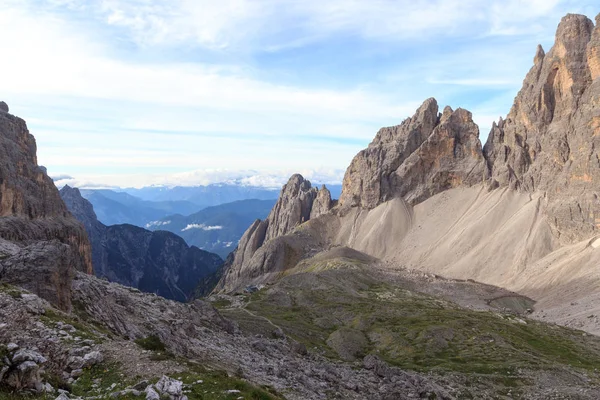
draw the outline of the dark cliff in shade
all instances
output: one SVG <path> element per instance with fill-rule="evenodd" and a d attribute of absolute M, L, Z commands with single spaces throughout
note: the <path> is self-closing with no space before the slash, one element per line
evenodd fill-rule
<path fill-rule="evenodd" d="M 92 245 L 93 262 L 96 275 L 147 292 L 155 293 L 164 297 L 180 301 L 186 301 L 192 296 L 199 283 L 217 270 L 223 262 L 218 255 L 201 250 L 194 246 L 189 247 L 181 237 L 166 231 L 151 231 L 128 224 L 106 226 L 97 220 L 91 203 L 82 197 L 78 189 L 65 186 L 60 191 L 61 196 L 74 216 L 84 224 Z"/>

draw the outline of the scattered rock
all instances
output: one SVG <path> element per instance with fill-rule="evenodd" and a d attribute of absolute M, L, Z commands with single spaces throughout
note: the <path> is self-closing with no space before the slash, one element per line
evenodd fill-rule
<path fill-rule="evenodd" d="M 145 391 L 146 395 L 146 400 L 161 400 L 160 397 L 160 396 L 157 392 L 152 386 L 148 386 Z"/>
<path fill-rule="evenodd" d="M 96 365 L 102 362 L 104 358 L 103 358 L 102 354 L 98 351 L 93 351 L 93 352 L 86 354 L 83 358 L 83 367 L 86 368 Z"/>
<path fill-rule="evenodd" d="M 285 338 L 285 334 L 281 328 L 278 327 L 272 331 L 271 334 L 275 339 L 283 339 Z"/>
<path fill-rule="evenodd" d="M 183 393 L 183 382 L 163 375 L 157 383 L 153 386 L 157 393 L 163 396 L 167 396 L 171 400 L 187 400 L 187 397 Z"/>
<path fill-rule="evenodd" d="M 10 343 L 6 346 L 8 351 L 12 353 L 13 352 L 19 348 L 19 346 L 15 343 Z"/>

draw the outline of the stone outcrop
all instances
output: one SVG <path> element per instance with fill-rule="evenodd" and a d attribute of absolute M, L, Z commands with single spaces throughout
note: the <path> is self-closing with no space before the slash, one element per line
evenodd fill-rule
<path fill-rule="evenodd" d="M 600 141 L 600 94 L 599 65 L 600 28 L 584 15 L 569 15 L 563 18 L 557 29 L 555 44 L 547 54 L 538 46 L 533 66 L 527 75 L 507 117 L 494 124 L 483 151 L 490 169 L 493 186 L 504 186 L 530 192 L 545 192 L 548 200 L 548 219 L 557 234 L 568 242 L 589 236 L 600 227 L 600 202 L 597 191 L 600 180 L 600 163 L 597 152 Z"/>
<path fill-rule="evenodd" d="M 283 187 L 278 200 L 267 219 L 268 224 L 266 230 L 265 241 L 285 234 L 289 232 L 298 225 L 309 220 L 314 201 L 317 196 L 317 189 L 312 187 L 310 181 L 306 180 L 299 174 L 295 174 L 289 180 L 287 184 Z"/>
<path fill-rule="evenodd" d="M 344 177 L 340 206 L 348 207 L 358 206 L 370 209 L 395 197 L 404 197 L 409 203 L 416 204 L 444 190 L 463 185 L 472 185 L 483 182 L 487 172 L 481 149 L 478 126 L 473 122 L 471 113 L 460 108 L 455 111 L 447 106 L 442 114 L 438 114 L 438 107 L 436 99 L 430 98 L 421 105 L 414 116 L 403 121 L 401 125 L 381 129 L 367 148 L 356 154 Z"/>
<path fill-rule="evenodd" d="M 240 240 L 237 249 L 226 261 L 222 278 L 216 288 L 221 289 L 227 286 L 227 281 L 237 280 L 244 264 L 250 263 L 257 251 L 272 240 L 287 234 L 304 222 L 328 212 L 334 205 L 329 191 L 324 184 L 320 190 L 311 186 L 311 183 L 299 174 L 294 174 L 283 187 L 277 201 L 266 220 L 256 220 L 246 231 Z M 282 266 L 283 260 L 289 260 L 291 256 L 288 247 L 281 243 L 271 244 L 277 251 L 262 251 L 260 257 L 252 262 L 252 265 L 260 266 L 260 271 L 270 271 Z M 249 268 L 256 274 L 255 268 Z"/>
<path fill-rule="evenodd" d="M 188 246 L 182 238 L 170 232 L 164 231 L 151 231 L 128 224 L 106 226 L 97 220 L 96 215 L 90 202 L 82 197 L 78 189 L 65 186 L 60 190 L 60 194 L 69 209 L 78 220 L 82 222 L 89 236 L 92 247 L 92 255 L 95 275 L 128 286 L 134 287 L 146 292 L 155 293 L 170 299 L 185 301 L 192 297 L 197 285 L 221 266 L 223 262 L 218 255 L 204 251 L 194 246 Z"/>
<path fill-rule="evenodd" d="M 310 219 L 313 219 L 327 213 L 333 207 L 333 203 L 330 191 L 323 184 L 320 190 L 319 190 L 315 199 L 313 203 L 310 215 Z"/>
<path fill-rule="evenodd" d="M 29 133 L 25 121 L 8 113 L 8 106 L 2 102 L 0 110 L 0 237 L 3 241 L 3 248 L 11 250 L 0 256 L 0 280 L 11 283 L 22 283 L 28 288 L 64 309 L 70 308 L 70 278 L 73 273 L 66 271 L 72 268 L 88 273 L 92 273 L 91 251 L 85 230 L 72 216 L 61 199 L 56 188 L 43 167 L 37 166 L 36 145 L 34 137 Z"/>
<path fill-rule="evenodd" d="M 594 80 L 600 77 L 600 27 L 599 29 L 600 21 L 600 13 L 596 18 L 596 26 L 592 34 L 590 41 L 587 46 L 587 60 L 591 75 L 591 79 Z"/>

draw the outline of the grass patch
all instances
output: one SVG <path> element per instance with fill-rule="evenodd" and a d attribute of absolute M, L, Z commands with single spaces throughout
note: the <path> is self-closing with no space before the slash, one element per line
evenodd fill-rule
<path fill-rule="evenodd" d="M 255 386 L 239 378 L 229 376 L 226 372 L 220 371 L 209 370 L 201 366 L 190 364 L 190 368 L 188 372 L 171 376 L 184 382 L 187 396 L 191 400 L 232 400 L 236 399 L 253 400 L 275 400 L 284 399 L 276 391 L 269 387 L 261 387 Z M 227 393 L 228 390 L 238 391 L 240 392 Z"/>
<path fill-rule="evenodd" d="M 485 311 L 475 311 L 461 308 L 452 303 L 395 287 L 386 283 L 375 282 L 359 270 L 341 270 L 329 269 L 318 273 L 301 273 L 283 278 L 273 287 L 252 295 L 247 309 L 260 316 L 265 317 L 283 329 L 287 335 L 333 359 L 339 359 L 339 355 L 328 346 L 326 341 L 331 333 L 342 328 L 362 331 L 368 339 L 367 354 L 376 354 L 391 364 L 406 369 L 424 372 L 432 371 L 439 373 L 454 372 L 503 378 L 497 383 L 508 388 L 521 386 L 527 383 L 514 377 L 520 368 L 552 371 L 567 367 L 574 368 L 591 373 L 600 365 L 600 340 L 589 335 L 585 337 L 582 332 L 531 320 L 524 321 L 514 316 Z M 235 312 L 228 317 L 236 319 Z M 356 343 L 348 343 L 349 348 Z"/>
<path fill-rule="evenodd" d="M 136 339 L 134 342 L 144 349 L 153 352 L 149 358 L 153 361 L 163 361 L 173 359 L 174 355 L 167 350 L 166 347 L 159 337 L 155 335 L 150 335 L 150 336 L 143 338 Z"/>
<path fill-rule="evenodd" d="M 227 308 L 231 307 L 232 302 L 228 299 L 222 298 L 220 298 L 210 303 L 216 308 L 219 309 Z"/>
<path fill-rule="evenodd" d="M 0 366 L 2 366 L 4 362 L 3 359 L 9 355 L 9 352 L 6 346 L 2 344 L 0 344 Z"/>
<path fill-rule="evenodd" d="M 135 383 L 124 376 L 118 364 L 112 363 L 105 363 L 96 365 L 90 368 L 84 369 L 83 373 L 72 386 L 71 393 L 75 396 L 100 396 L 109 398 L 110 394 L 117 391 L 122 390 Z"/>
<path fill-rule="evenodd" d="M 94 327 L 71 316 L 50 308 L 48 308 L 43 315 L 40 316 L 40 320 L 47 326 L 55 328 L 58 322 L 62 322 L 62 323 L 71 325 L 77 330 L 71 335 L 77 336 L 83 339 L 94 340 L 92 341 L 98 342 L 102 341 L 101 335 L 96 332 Z"/>
<path fill-rule="evenodd" d="M 8 295 L 16 299 L 22 298 L 21 297 L 21 293 L 22 295 L 23 291 L 17 287 L 14 286 L 7 283 L 1 283 L 0 286 L 0 292 Z"/>
<path fill-rule="evenodd" d="M 147 350 L 159 352 L 163 352 L 166 351 L 166 347 L 159 337 L 155 335 L 150 335 L 150 336 L 143 338 L 136 339 L 134 342 L 144 349 Z"/>

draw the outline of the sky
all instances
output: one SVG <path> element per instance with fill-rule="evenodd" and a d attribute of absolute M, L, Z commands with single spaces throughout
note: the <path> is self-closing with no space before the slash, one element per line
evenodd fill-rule
<path fill-rule="evenodd" d="M 196 185 L 235 180 L 266 186 L 277 186 L 295 171 L 321 183 L 339 183 L 354 154 L 368 145 L 380 127 L 400 124 L 427 98 L 435 97 L 440 105 L 471 110 L 484 143 L 493 121 L 507 114 L 540 42 L 547 51 L 552 45 L 557 24 L 566 13 L 582 13 L 593 19 L 600 11 L 596 0 L 236 0 L 4 0 L 0 1 L 0 77 L 0 99 L 8 102 L 11 112 L 25 119 L 38 144 L 38 161 L 53 176 L 78 187 L 138 187 L 150 185 Z"/>

